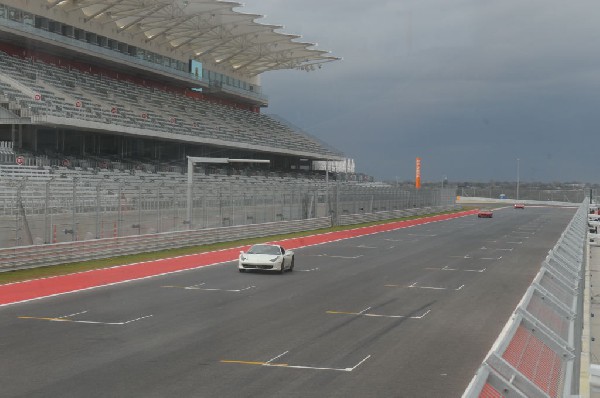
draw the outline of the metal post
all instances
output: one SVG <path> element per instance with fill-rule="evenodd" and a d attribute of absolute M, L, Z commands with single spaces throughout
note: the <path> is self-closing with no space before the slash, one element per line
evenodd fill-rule
<path fill-rule="evenodd" d="M 137 227 L 138 231 L 138 235 L 141 235 L 141 220 L 142 200 L 142 187 L 140 184 L 138 187 L 138 222 Z"/>
<path fill-rule="evenodd" d="M 517 179 L 516 194 L 516 198 L 517 202 L 519 200 L 519 196 L 520 174 L 520 160 L 521 159 L 517 158 Z"/>
<path fill-rule="evenodd" d="M 73 178 L 73 184 L 72 205 L 72 230 L 71 228 L 72 234 L 72 241 L 75 241 L 76 239 L 77 234 L 76 229 L 76 190 L 77 178 Z"/>
<path fill-rule="evenodd" d="M 95 231 L 96 239 L 100 239 L 100 208 L 101 194 L 100 196 L 101 183 L 99 183 L 96 187 L 96 220 Z"/>
<path fill-rule="evenodd" d="M 157 233 L 161 233 L 161 199 L 161 194 L 160 189 L 162 184 L 157 187 L 157 225 L 156 229 Z"/>
<path fill-rule="evenodd" d="M 118 199 L 117 197 L 118 212 L 117 217 L 118 215 L 117 224 L 117 237 L 120 237 L 121 235 L 122 214 L 122 186 L 120 182 L 119 181 L 118 188 Z"/>
<path fill-rule="evenodd" d="M 48 225 L 48 219 L 49 203 L 50 191 L 49 193 L 50 188 L 50 184 L 53 180 L 53 178 L 50 179 L 50 180 L 46 182 L 45 191 L 45 197 L 44 218 L 44 243 L 47 244 L 49 243 L 49 233 L 50 233 Z"/>
<path fill-rule="evenodd" d="M 187 204 L 186 219 L 185 221 L 188 227 L 188 229 L 192 229 L 191 223 L 192 225 L 192 197 L 193 177 L 193 173 L 194 163 L 192 159 L 188 157 L 188 162 L 187 185 Z"/>
<path fill-rule="evenodd" d="M 329 216 L 331 209 L 330 205 L 329 190 L 329 174 L 328 170 L 329 166 L 329 162 L 330 161 L 326 160 L 326 172 L 325 176 L 326 194 L 326 205 L 327 213 Z"/>

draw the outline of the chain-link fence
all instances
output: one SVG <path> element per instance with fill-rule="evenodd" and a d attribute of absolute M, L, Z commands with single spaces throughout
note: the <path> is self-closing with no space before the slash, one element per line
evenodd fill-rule
<path fill-rule="evenodd" d="M 367 213 L 454 204 L 454 189 L 432 189 L 410 190 L 386 187 L 367 187 L 333 182 L 328 184 L 301 180 L 297 183 L 271 181 L 266 183 L 239 182 L 233 179 L 228 182 L 208 183 L 204 181 L 193 182 L 191 218 L 187 220 L 187 185 L 182 180 L 159 183 L 113 179 L 98 181 L 86 178 L 32 177 L 20 179 L 0 179 L 0 247 L 25 246 L 35 244 L 55 243 L 227 226 L 255 224 L 288 220 L 298 220 L 330 216 L 334 225 L 338 215 Z"/>

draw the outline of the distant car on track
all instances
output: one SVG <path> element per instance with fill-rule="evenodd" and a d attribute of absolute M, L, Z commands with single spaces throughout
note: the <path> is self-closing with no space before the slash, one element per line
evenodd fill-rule
<path fill-rule="evenodd" d="M 478 218 L 493 218 L 493 211 L 491 210 L 486 209 L 482 209 L 478 211 Z"/>
<path fill-rule="evenodd" d="M 525 207 L 526 206 L 522 203 L 515 203 L 514 206 L 515 209 L 524 209 Z"/>
<path fill-rule="evenodd" d="M 285 250 L 281 245 L 263 244 L 252 245 L 247 252 L 240 252 L 238 266 L 239 272 L 244 272 L 247 270 L 267 270 L 282 273 L 286 270 L 293 271 L 295 258 L 292 250 Z"/>

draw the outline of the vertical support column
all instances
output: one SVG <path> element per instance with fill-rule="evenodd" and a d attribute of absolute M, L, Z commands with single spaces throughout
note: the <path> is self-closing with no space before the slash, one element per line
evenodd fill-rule
<path fill-rule="evenodd" d="M 96 216 L 95 233 L 96 239 L 99 239 L 101 234 L 100 229 L 100 218 L 101 196 L 101 183 L 98 183 L 96 187 Z"/>
<path fill-rule="evenodd" d="M 118 208 L 117 221 L 116 236 L 114 237 L 120 237 L 121 235 L 122 212 L 122 187 L 121 182 L 119 182 L 118 189 Z"/>
<path fill-rule="evenodd" d="M 192 228 L 192 199 L 193 177 L 193 171 L 194 163 L 188 156 L 188 160 L 187 164 L 188 168 L 187 177 L 187 205 L 186 218 L 185 222 L 188 226 L 188 230 Z"/>
<path fill-rule="evenodd" d="M 73 178 L 72 202 L 72 229 L 71 227 L 72 233 L 72 241 L 75 241 L 77 236 L 76 225 L 76 192 L 77 178 Z"/>
<path fill-rule="evenodd" d="M 161 213 L 161 188 L 160 184 L 157 188 L 157 225 L 156 229 L 157 233 L 161 233 L 161 218 L 162 220 Z"/>
<path fill-rule="evenodd" d="M 325 176 L 326 194 L 326 211 L 328 216 L 330 215 L 331 211 L 330 201 L 329 194 L 329 175 L 328 170 L 329 166 L 329 162 L 330 161 L 326 160 L 326 172 Z"/>
<path fill-rule="evenodd" d="M 49 187 L 52 180 L 50 180 L 46 182 L 45 187 L 45 196 L 44 203 L 45 201 L 44 212 L 44 243 L 47 244 L 49 243 L 49 233 L 50 233 L 48 225 L 48 221 L 49 199 L 50 194 L 49 190 Z"/>
<path fill-rule="evenodd" d="M 141 235 L 141 223 L 142 203 L 142 187 L 140 184 L 138 187 L 138 224 L 137 222 L 138 235 Z"/>

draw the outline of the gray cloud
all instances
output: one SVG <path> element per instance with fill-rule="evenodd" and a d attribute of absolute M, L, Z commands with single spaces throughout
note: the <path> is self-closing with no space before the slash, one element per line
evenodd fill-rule
<path fill-rule="evenodd" d="M 382 179 L 413 178 L 415 156 L 422 156 L 424 180 L 437 181 L 445 174 L 452 180 L 515 179 L 516 158 L 521 158 L 523 180 L 576 180 L 600 182 L 596 168 L 600 114 L 597 109 L 600 102 L 600 3 L 587 0 L 568 2 L 560 0 L 535 1 L 509 0 L 486 2 L 479 0 L 418 0 L 368 2 L 345 0 L 249 0 L 242 11 L 269 15 L 261 22 L 286 25 L 285 32 L 303 34 L 303 40 L 319 43 L 318 49 L 330 50 L 344 61 L 329 64 L 317 72 L 279 71 L 263 75 L 263 85 L 272 102 L 265 113 L 276 113 L 356 158 L 358 169 Z"/>

